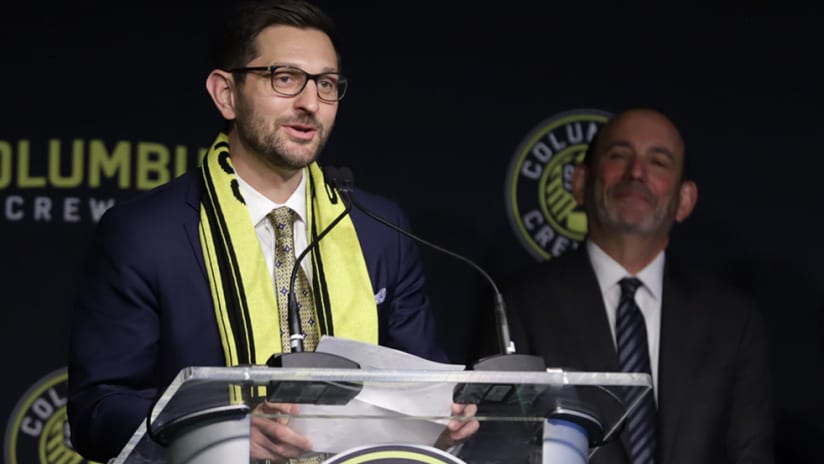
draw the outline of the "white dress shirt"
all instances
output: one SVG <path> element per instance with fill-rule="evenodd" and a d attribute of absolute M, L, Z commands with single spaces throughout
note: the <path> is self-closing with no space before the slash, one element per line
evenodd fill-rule
<path fill-rule="evenodd" d="M 661 309 L 665 255 L 663 251 L 657 255 L 655 259 L 637 274 L 632 275 L 591 240 L 587 240 L 586 244 L 588 253 L 600 287 L 614 343 L 615 345 L 615 326 L 617 307 L 620 301 L 621 291 L 619 281 L 625 277 L 637 277 L 642 283 L 635 295 L 635 299 L 644 317 L 650 354 L 651 373 L 656 399 L 658 388 L 658 367 L 660 336 Z"/>
<path fill-rule="evenodd" d="M 307 246 L 306 206 L 306 176 L 302 174 L 300 184 L 284 204 L 278 204 L 270 200 L 257 191 L 237 175 L 240 192 L 244 199 L 257 235 L 272 282 L 273 277 L 275 246 L 275 231 L 267 215 L 274 209 L 281 206 L 288 206 L 297 214 L 293 226 L 295 255 L 299 256 Z M 307 255 L 300 263 L 311 286 L 311 258 Z"/>

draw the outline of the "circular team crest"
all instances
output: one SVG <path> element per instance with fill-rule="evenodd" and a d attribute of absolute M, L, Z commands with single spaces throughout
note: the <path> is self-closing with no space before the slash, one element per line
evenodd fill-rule
<path fill-rule="evenodd" d="M 386 444 L 382 445 L 373 445 L 355 448 L 336 455 L 324 463 L 329 464 L 364 464 L 368 463 L 381 464 L 465 464 L 465 461 L 433 447 L 416 445 L 394 444 Z"/>
<path fill-rule="evenodd" d="M 516 234 L 529 253 L 539 260 L 545 260 L 556 257 L 577 246 L 586 237 L 587 223 L 583 209 L 578 206 L 571 193 L 572 176 L 576 165 L 582 161 L 588 146 L 600 127 L 611 117 L 611 113 L 595 109 L 576 109 L 554 115 L 540 123 L 525 138 L 516 150 L 508 171 L 506 186 L 506 201 L 509 218 Z"/>
<path fill-rule="evenodd" d="M 43 377 L 26 391 L 13 409 L 6 427 L 4 460 L 5 464 L 57 464 L 70 463 L 75 464 L 92 462 L 84 459 L 71 448 L 66 411 L 67 385 L 67 368 L 61 368 Z"/>

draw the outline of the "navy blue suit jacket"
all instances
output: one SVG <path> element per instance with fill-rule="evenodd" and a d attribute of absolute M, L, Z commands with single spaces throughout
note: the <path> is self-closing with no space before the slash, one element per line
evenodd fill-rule
<path fill-rule="evenodd" d="M 224 366 L 225 362 L 198 235 L 199 210 L 202 181 L 199 171 L 192 171 L 146 194 L 111 208 L 101 220 L 90 254 L 86 283 L 76 307 L 70 341 L 68 415 L 74 447 L 86 458 L 103 462 L 117 454 L 146 415 L 154 398 L 182 368 L 189 366 Z M 438 361 L 447 361 L 437 341 L 428 300 L 424 293 L 424 275 L 415 243 L 353 208 L 351 216 L 359 238 L 375 294 L 385 289 L 385 299 L 378 306 L 380 344 Z M 399 206 L 386 199 L 356 190 L 357 201 L 381 217 L 408 229 L 407 221 Z"/>

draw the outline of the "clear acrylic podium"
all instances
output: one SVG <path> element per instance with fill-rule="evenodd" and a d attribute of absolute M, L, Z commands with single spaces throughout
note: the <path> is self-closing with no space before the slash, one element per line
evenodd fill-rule
<path fill-rule="evenodd" d="M 292 416 L 272 415 L 265 417 L 282 420 L 320 446 L 330 462 L 391 462 L 576 463 L 587 462 L 599 444 L 618 438 L 625 416 L 645 394 L 651 394 L 651 379 L 645 374 L 569 371 L 549 369 L 545 372 L 495 371 L 417 371 L 350 369 L 245 367 L 194 367 L 183 369 L 158 399 L 148 419 L 141 424 L 113 463 L 171 463 L 226 464 L 251 462 L 249 441 L 251 417 L 258 414 L 253 397 L 264 397 L 276 391 L 294 396 L 301 410 Z M 431 446 L 449 419 L 467 419 L 449 416 L 451 401 L 478 403 L 479 432 L 448 454 Z M 371 449 L 381 456 L 406 456 L 411 460 L 371 461 L 367 457 Z M 634 404 L 624 404 L 628 391 L 633 391 Z M 412 459 L 421 452 L 421 460 Z"/>

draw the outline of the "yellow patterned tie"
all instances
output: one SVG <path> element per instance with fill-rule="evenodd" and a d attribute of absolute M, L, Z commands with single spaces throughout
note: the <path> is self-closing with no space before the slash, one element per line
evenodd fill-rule
<path fill-rule="evenodd" d="M 274 276 L 280 320 L 283 352 L 290 352 L 288 312 L 287 305 L 290 280 L 292 271 L 296 263 L 294 244 L 293 227 L 295 215 L 294 211 L 288 207 L 284 206 L 273 210 L 269 216 L 275 231 L 275 245 Z M 315 314 L 312 293 L 306 275 L 301 267 L 298 272 L 295 284 L 295 294 L 300 316 L 302 329 L 305 335 L 304 348 L 307 352 L 314 350 L 319 340 L 317 326 L 317 319 Z"/>

